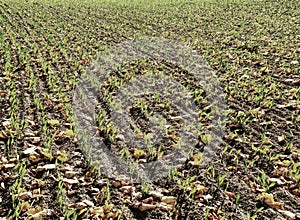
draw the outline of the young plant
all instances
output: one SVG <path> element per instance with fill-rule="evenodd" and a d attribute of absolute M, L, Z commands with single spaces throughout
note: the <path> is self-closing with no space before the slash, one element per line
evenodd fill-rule
<path fill-rule="evenodd" d="M 225 174 L 221 176 L 219 174 L 217 181 L 217 186 L 219 190 L 224 181 L 227 175 L 228 174 Z"/>

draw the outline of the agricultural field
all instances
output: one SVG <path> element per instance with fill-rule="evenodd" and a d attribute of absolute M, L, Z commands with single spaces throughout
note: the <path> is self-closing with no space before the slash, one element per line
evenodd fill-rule
<path fill-rule="evenodd" d="M 253 0 L 160 0 L 149 1 L 143 0 L 53 0 L 1 0 L 0 5 L 0 219 L 180 219 L 300 219 L 300 0 Z M 102 52 L 122 43 L 146 38 L 153 39 L 170 39 L 190 48 L 203 57 L 216 77 L 223 94 L 227 109 L 221 110 L 225 115 L 221 134 L 208 163 L 204 163 L 204 150 L 214 140 L 208 131 L 214 129 L 212 108 L 218 103 L 209 102 L 209 92 L 182 66 L 160 59 L 144 58 L 123 63 L 116 69 L 107 74 L 98 92 L 94 118 L 96 134 L 114 156 L 121 161 L 145 164 L 165 158 L 173 152 L 174 145 L 180 140 L 178 136 L 183 120 L 175 101 L 158 93 L 140 94 L 128 109 L 128 115 L 136 123 L 123 125 L 136 128 L 132 134 L 147 140 L 156 135 L 151 126 L 149 116 L 160 115 L 161 126 L 165 126 L 161 135 L 165 138 L 158 144 L 148 148 L 128 143 L 129 136 L 124 135 L 112 119 L 117 91 L 136 76 L 152 75 L 159 76 L 165 75 L 179 82 L 179 85 L 187 89 L 197 108 L 197 120 L 201 125 L 197 135 L 195 147 L 189 153 L 179 165 L 172 167 L 167 174 L 150 181 L 145 180 L 137 181 L 123 175 L 107 176 L 90 155 L 97 155 L 97 151 L 89 154 L 85 149 L 77 127 L 75 108 L 81 99 L 74 103 L 74 96 L 85 73 L 93 70 L 92 66 Z"/>

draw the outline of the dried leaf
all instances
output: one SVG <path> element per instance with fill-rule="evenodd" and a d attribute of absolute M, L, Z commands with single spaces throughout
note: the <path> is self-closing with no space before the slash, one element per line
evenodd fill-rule
<path fill-rule="evenodd" d="M 192 183 L 191 184 L 189 188 L 189 190 L 190 192 L 195 194 L 195 198 L 199 198 L 201 196 L 206 192 L 207 192 L 208 189 L 205 186 L 201 185 L 201 182 L 197 181 Z"/>
<path fill-rule="evenodd" d="M 140 202 L 138 204 L 137 202 L 134 206 L 134 208 L 139 209 L 137 210 L 143 211 L 152 210 L 156 208 L 156 205 L 152 204 L 147 204 Z"/>
<path fill-rule="evenodd" d="M 278 141 L 279 143 L 283 143 L 284 142 L 286 138 L 285 135 L 280 135 L 282 136 L 278 136 Z"/>
<path fill-rule="evenodd" d="M 42 209 L 41 207 L 37 205 L 36 207 L 35 205 L 35 207 L 28 210 L 27 213 L 27 214 L 32 215 L 33 215 L 43 210 Z"/>
<path fill-rule="evenodd" d="M 7 169 L 11 169 L 15 167 L 16 165 L 17 164 L 13 164 L 9 163 L 10 164 L 4 164 L 4 168 Z"/>
<path fill-rule="evenodd" d="M 231 134 L 225 136 L 226 140 L 235 140 L 239 137 L 236 135 L 231 133 Z"/>
<path fill-rule="evenodd" d="M 162 202 L 158 204 L 158 207 L 163 210 L 165 211 L 169 211 L 173 209 L 174 207 L 175 206 L 171 206 L 165 203 Z"/>
<path fill-rule="evenodd" d="M 77 184 L 78 182 L 78 180 L 76 179 L 69 179 L 65 178 L 64 177 L 63 182 L 65 182 L 72 185 L 73 184 Z"/>
<path fill-rule="evenodd" d="M 204 195 L 203 198 L 207 201 L 213 199 L 213 198 L 209 193 L 208 195 Z"/>
<path fill-rule="evenodd" d="M 228 197 L 229 198 L 235 198 L 235 193 L 231 192 L 225 191 L 225 193 Z"/>
<path fill-rule="evenodd" d="M 47 164 L 43 166 L 39 166 L 35 169 L 39 172 L 40 171 L 46 170 L 55 169 L 56 165 L 55 167 L 55 164 Z"/>
<path fill-rule="evenodd" d="M 0 185 L 0 189 L 5 189 L 5 185 L 4 182 L 1 182 Z"/>
<path fill-rule="evenodd" d="M 271 140 L 269 138 L 265 138 L 263 142 L 263 145 L 268 145 L 272 144 Z"/>
<path fill-rule="evenodd" d="M 10 128 L 11 124 L 10 120 L 4 120 L 6 121 L 2 122 L 2 125 L 7 128 Z"/>
<path fill-rule="evenodd" d="M 20 193 L 19 197 L 21 198 L 19 199 L 25 199 L 32 198 L 32 192 L 24 192 Z"/>
<path fill-rule="evenodd" d="M 274 182 L 279 185 L 283 185 L 284 183 L 284 182 L 277 178 L 269 178 L 269 181 Z"/>
<path fill-rule="evenodd" d="M 283 210 L 284 209 L 284 205 L 278 202 L 275 202 L 273 196 L 270 194 L 263 192 L 263 193 L 259 195 L 259 199 L 266 204 L 272 208 L 279 210 Z"/>
<path fill-rule="evenodd" d="M 25 154 L 30 154 L 34 152 L 36 151 L 34 150 L 38 147 L 35 146 L 34 147 L 28 148 L 22 152 Z"/>
<path fill-rule="evenodd" d="M 295 195 L 300 196 L 300 189 L 296 189 L 292 190 L 292 193 Z"/>
<path fill-rule="evenodd" d="M 282 215 L 286 217 L 290 220 L 296 219 L 296 214 L 289 211 L 283 210 L 278 210 Z"/>
<path fill-rule="evenodd" d="M 75 207 L 79 210 L 81 210 L 85 208 L 86 206 L 87 208 L 87 204 L 83 202 L 78 202 L 76 203 L 70 204 L 69 207 L 71 208 L 75 208 Z"/>
<path fill-rule="evenodd" d="M 39 188 L 45 186 L 46 183 L 43 181 L 38 179 L 34 179 L 32 183 L 32 187 L 38 187 Z"/>
<path fill-rule="evenodd" d="M 141 201 L 144 203 L 151 204 L 153 201 L 153 197 L 148 197 L 150 198 L 147 198 Z"/>
<path fill-rule="evenodd" d="M 264 116 L 265 114 L 264 110 L 260 110 L 262 109 L 259 107 L 255 109 L 251 109 L 249 110 L 250 114 L 260 117 Z"/>
<path fill-rule="evenodd" d="M 92 201 L 86 200 L 81 201 L 86 204 L 88 206 L 89 206 L 93 207 L 94 205 L 94 203 Z"/>
<path fill-rule="evenodd" d="M 114 206 L 113 204 L 108 204 L 108 202 L 106 201 L 104 206 L 103 207 L 104 212 L 107 213 L 111 211 Z"/>
<path fill-rule="evenodd" d="M 27 212 L 25 211 L 29 210 L 30 206 L 29 202 L 25 201 L 27 202 L 22 202 L 21 206 L 21 210 L 24 212 Z"/>
<path fill-rule="evenodd" d="M 58 151 L 57 154 L 57 156 L 58 154 L 57 159 L 62 162 L 66 162 L 68 159 L 68 153 L 64 150 L 62 151 Z"/>
<path fill-rule="evenodd" d="M 163 194 L 157 191 L 150 191 L 149 194 L 150 195 L 155 199 L 157 198 L 160 199 L 164 196 Z"/>
<path fill-rule="evenodd" d="M 56 126 L 60 124 L 61 123 L 57 120 L 53 119 L 52 120 L 48 120 L 48 124 L 51 126 Z"/>
<path fill-rule="evenodd" d="M 24 140 L 27 140 L 34 144 L 36 144 L 40 142 L 41 141 L 41 137 L 24 137 Z"/>
<path fill-rule="evenodd" d="M 83 213 L 87 211 L 87 208 L 83 208 L 85 209 L 81 209 L 77 214 L 79 216 L 83 214 Z"/>
<path fill-rule="evenodd" d="M 176 197 L 170 196 L 163 196 L 161 199 L 161 201 L 167 204 L 171 204 L 174 205 L 176 203 L 177 199 Z"/>
<path fill-rule="evenodd" d="M 39 162 L 37 161 L 41 160 L 40 156 L 41 155 L 35 152 L 31 153 L 29 156 L 29 160 L 33 162 Z"/>
<path fill-rule="evenodd" d="M 5 131 L 0 131 L 0 138 L 3 139 L 7 139 L 8 137 L 8 136 Z"/>
<path fill-rule="evenodd" d="M 146 152 L 144 150 L 138 149 L 134 149 L 133 156 L 134 158 L 138 159 L 146 156 Z"/>
<path fill-rule="evenodd" d="M 80 172 L 72 171 L 67 171 L 65 174 L 66 178 L 71 178 Z"/>
<path fill-rule="evenodd" d="M 183 118 L 180 116 L 170 116 L 171 120 L 178 121 L 182 120 Z"/>
<path fill-rule="evenodd" d="M 124 186 L 120 188 L 123 193 L 125 194 L 129 194 L 130 196 L 134 191 L 135 193 L 135 187 L 131 186 Z"/>
<path fill-rule="evenodd" d="M 105 215 L 105 219 L 115 219 L 116 215 L 115 213 L 111 212 L 110 212 Z"/>
<path fill-rule="evenodd" d="M 94 215 L 98 215 L 102 217 L 103 219 L 104 215 L 104 212 L 103 207 L 93 207 L 95 208 L 90 208 L 90 213 Z"/>

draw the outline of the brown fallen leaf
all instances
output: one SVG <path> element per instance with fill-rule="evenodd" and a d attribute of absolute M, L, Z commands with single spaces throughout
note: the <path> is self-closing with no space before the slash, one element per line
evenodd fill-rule
<path fill-rule="evenodd" d="M 148 204 L 140 202 L 139 202 L 135 204 L 134 207 L 135 208 L 141 211 L 153 210 L 154 209 L 158 206 L 153 204 Z"/>
<path fill-rule="evenodd" d="M 36 188 L 38 189 L 33 189 L 32 193 L 36 195 L 33 196 L 36 196 L 40 194 L 40 188 Z"/>
<path fill-rule="evenodd" d="M 1 157 L 2 164 L 3 163 L 5 163 L 3 164 L 8 163 L 8 159 L 5 157 Z"/>
<path fill-rule="evenodd" d="M 191 184 L 188 188 L 188 189 L 192 195 L 193 192 L 194 194 L 194 198 L 196 199 L 200 197 L 206 192 L 207 192 L 208 189 L 204 186 L 200 183 L 202 182 L 197 181 L 192 183 Z"/>
<path fill-rule="evenodd" d="M 108 203 L 106 200 L 105 203 L 103 207 L 104 212 L 107 213 L 111 211 L 113 209 L 114 205 L 115 204 L 108 204 Z"/>
<path fill-rule="evenodd" d="M 161 199 L 164 195 L 161 193 L 157 191 L 150 191 L 149 194 L 151 196 L 155 199 L 158 198 L 156 199 Z"/>
<path fill-rule="evenodd" d="M 7 139 L 8 137 L 8 136 L 5 131 L 0 131 L 0 139 Z"/>
<path fill-rule="evenodd" d="M 290 220 L 292 220 L 296 219 L 296 214 L 289 211 L 283 210 L 278 210 L 282 215 L 286 217 Z"/>
<path fill-rule="evenodd" d="M 112 185 L 114 185 L 116 187 L 131 185 L 133 183 L 132 180 L 126 177 L 119 177 L 119 178 L 114 181 L 113 181 Z"/>
<path fill-rule="evenodd" d="M 124 186 L 120 188 L 123 193 L 125 194 L 129 194 L 130 196 L 134 191 L 135 193 L 135 187 L 131 186 Z"/>
<path fill-rule="evenodd" d="M 104 212 L 103 207 L 92 207 L 94 208 L 90 208 L 90 213 L 93 215 L 98 215 L 103 218 L 104 216 Z"/>
<path fill-rule="evenodd" d="M 292 193 L 295 195 L 300 196 L 300 189 L 299 188 L 297 189 L 292 190 Z"/>
<path fill-rule="evenodd" d="M 21 194 L 20 192 L 19 198 L 21 199 L 25 199 L 32 198 L 32 192 L 22 192 Z"/>
<path fill-rule="evenodd" d="M 55 167 L 55 164 L 47 164 L 43 166 L 38 166 L 36 169 L 36 171 L 39 171 L 37 172 L 45 170 L 55 169 L 56 165 Z"/>
<path fill-rule="evenodd" d="M 299 64 L 299 61 L 295 60 L 294 60 L 290 62 L 292 63 L 291 64 L 295 65 Z"/>
<path fill-rule="evenodd" d="M 30 206 L 29 202 L 25 201 L 27 202 L 22 202 L 21 206 L 21 210 L 24 212 L 27 212 L 25 211 L 29 210 Z"/>
<path fill-rule="evenodd" d="M 50 217 L 48 216 L 53 216 L 54 212 L 54 210 L 52 209 L 44 209 L 41 207 L 37 205 L 37 206 L 33 207 L 35 208 L 31 208 L 26 212 L 29 216 L 28 219 L 41 220 L 46 218 L 44 217 L 48 218 Z M 46 217 L 47 215 L 48 217 Z"/>
<path fill-rule="evenodd" d="M 269 178 L 269 181 L 274 182 L 279 185 L 284 185 L 284 182 L 281 180 L 277 178 Z"/>
<path fill-rule="evenodd" d="M 259 197 L 260 200 L 272 208 L 273 208 L 277 210 L 282 210 L 284 209 L 284 205 L 281 203 L 274 201 L 274 199 L 272 195 L 264 192 L 260 194 Z"/>
<path fill-rule="evenodd" d="M 150 198 L 147 198 L 143 200 L 142 199 L 142 203 L 151 204 L 153 201 L 153 197 L 148 197 Z"/>
<path fill-rule="evenodd" d="M 86 203 L 82 202 L 76 202 L 78 203 L 73 203 L 69 205 L 69 208 L 77 208 L 79 210 L 83 209 L 88 206 Z"/>
<path fill-rule="evenodd" d="M 278 142 L 281 143 L 285 142 L 286 137 L 284 136 L 286 135 L 280 135 L 282 136 L 278 136 Z"/>
<path fill-rule="evenodd" d="M 172 196 L 163 196 L 161 199 L 161 201 L 167 204 L 175 205 L 174 204 L 176 203 L 177 199 L 176 197 Z"/>
<path fill-rule="evenodd" d="M 277 107 L 280 108 L 299 108 L 299 104 L 294 100 L 293 100 L 288 103 L 282 104 L 278 104 Z"/>
<path fill-rule="evenodd" d="M 64 177 L 63 182 L 73 185 L 71 184 L 77 184 L 79 181 L 76 179 L 70 179 L 65 178 Z"/>
<path fill-rule="evenodd" d="M 239 137 L 237 135 L 230 133 L 232 134 L 229 134 L 225 136 L 226 140 L 227 140 L 231 141 L 236 139 Z"/>
<path fill-rule="evenodd" d="M 133 157 L 137 159 L 139 159 L 146 156 L 146 152 L 144 150 L 138 149 L 134 149 L 133 153 Z"/>
<path fill-rule="evenodd" d="M 36 131 L 26 130 L 28 131 L 24 131 L 24 136 L 27 137 L 34 137 L 38 136 L 38 132 Z"/>
<path fill-rule="evenodd" d="M 6 128 L 10 128 L 11 126 L 11 124 L 10 119 L 8 120 L 4 120 L 6 121 L 2 122 L 2 125 Z"/>
<path fill-rule="evenodd" d="M 268 145 L 272 144 L 271 140 L 269 138 L 265 138 L 263 142 L 263 145 Z"/>
<path fill-rule="evenodd" d="M 11 163 L 15 163 L 19 161 L 19 159 L 17 158 L 13 158 L 9 159 L 10 164 Z"/>
<path fill-rule="evenodd" d="M 0 184 L 0 189 L 5 189 L 5 184 L 6 183 L 2 182 Z"/>
<path fill-rule="evenodd" d="M 225 195 L 226 194 L 228 198 L 235 198 L 235 193 L 231 192 L 225 191 Z"/>
<path fill-rule="evenodd" d="M 65 172 L 66 179 L 67 178 L 71 178 L 75 176 L 75 175 L 79 173 L 80 172 L 72 171 L 69 171 Z"/>
<path fill-rule="evenodd" d="M 34 152 L 30 154 L 29 155 L 29 160 L 33 162 L 37 162 L 41 160 L 40 154 L 39 154 L 35 152 Z"/>
<path fill-rule="evenodd" d="M 164 211 L 169 211 L 173 209 L 174 207 L 174 206 L 166 204 L 167 203 L 162 202 L 158 204 L 158 207 Z"/>
<path fill-rule="evenodd" d="M 33 214 L 33 215 L 29 217 L 29 219 L 38 220 L 42 220 L 46 215 L 45 211 L 40 211 L 42 212 L 37 212 L 39 213 Z"/>
<path fill-rule="evenodd" d="M 77 214 L 79 216 L 86 212 L 88 209 L 86 208 L 82 208 L 84 209 L 79 210 Z"/>
<path fill-rule="evenodd" d="M 291 83 L 294 85 L 300 85 L 300 79 L 298 80 L 296 80 Z"/>
<path fill-rule="evenodd" d="M 28 148 L 22 152 L 27 155 L 27 154 L 31 154 L 35 152 L 35 149 L 38 147 L 34 146 L 30 148 Z"/>
<path fill-rule="evenodd" d="M 24 137 L 24 140 L 27 140 L 34 144 L 36 144 L 40 142 L 41 141 L 41 137 Z"/>
<path fill-rule="evenodd" d="M 62 162 L 66 162 L 68 159 L 68 153 L 64 150 L 60 151 L 58 151 L 57 154 L 57 159 Z"/>
<path fill-rule="evenodd" d="M 16 165 L 17 164 L 13 164 L 9 163 L 10 164 L 5 164 L 3 165 L 5 169 L 11 169 L 15 167 Z"/>
<path fill-rule="evenodd" d="M 60 168 L 58 169 L 63 172 L 73 171 L 74 170 L 74 166 L 70 166 L 69 164 L 62 164 L 64 165 Z"/>
<path fill-rule="evenodd" d="M 94 205 L 94 203 L 92 201 L 88 200 L 83 200 L 82 202 L 86 204 L 88 206 L 89 206 L 93 207 Z"/>

